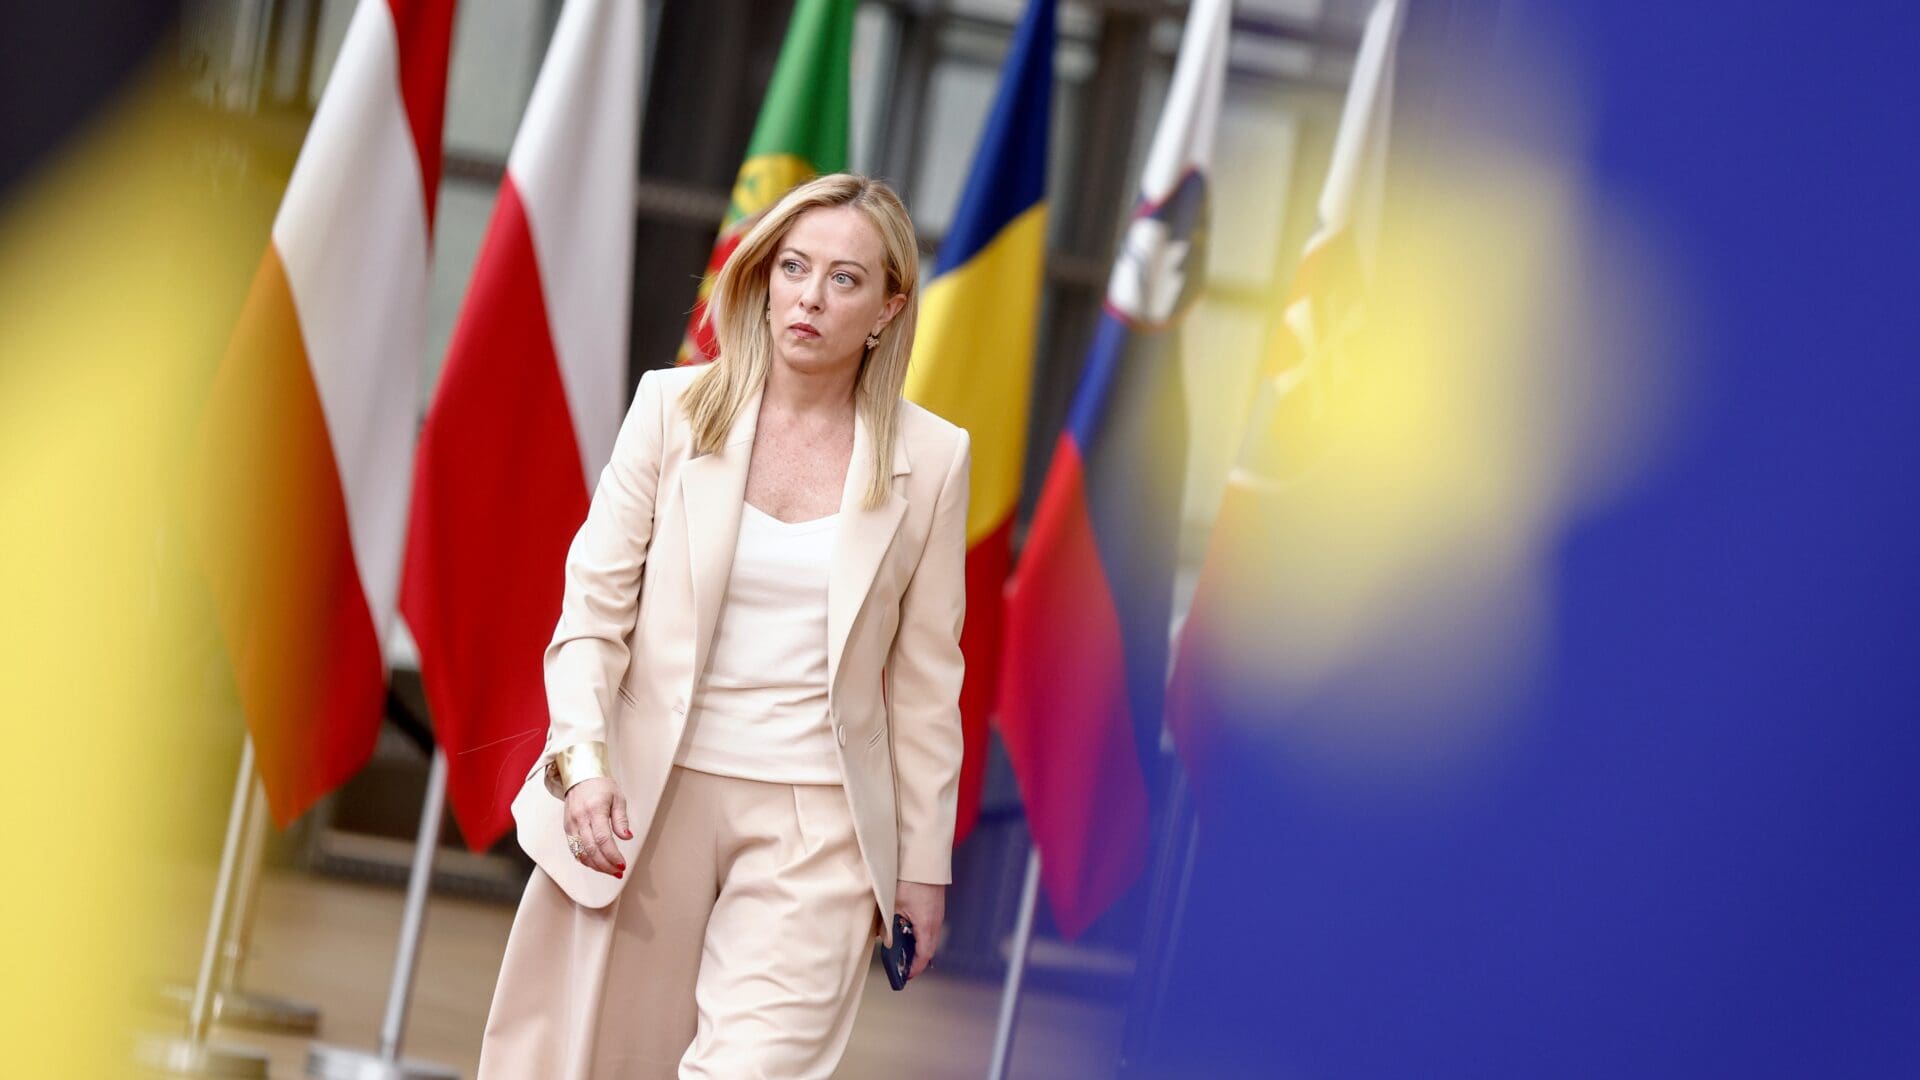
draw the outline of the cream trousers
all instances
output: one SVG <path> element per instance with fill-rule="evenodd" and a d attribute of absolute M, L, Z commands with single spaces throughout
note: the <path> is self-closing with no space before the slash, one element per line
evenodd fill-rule
<path fill-rule="evenodd" d="M 619 898 L 604 910 L 578 907 L 541 871 L 535 871 L 515 917 L 488 1021 L 478 1073 L 479 1080 L 650 1080 L 656 1078 L 829 1078 L 845 1050 L 865 980 L 879 920 L 843 788 L 836 785 L 789 785 L 731 778 L 674 767 L 652 827 Z M 605 957 L 584 954 L 605 947 Z"/>

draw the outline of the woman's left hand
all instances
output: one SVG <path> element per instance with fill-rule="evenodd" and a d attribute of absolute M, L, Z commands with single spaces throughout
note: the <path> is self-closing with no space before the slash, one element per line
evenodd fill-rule
<path fill-rule="evenodd" d="M 906 917 L 914 925 L 915 959 L 908 977 L 916 977 L 928 967 L 935 953 L 943 926 L 945 886 L 898 880 L 896 891 L 896 912 Z"/>

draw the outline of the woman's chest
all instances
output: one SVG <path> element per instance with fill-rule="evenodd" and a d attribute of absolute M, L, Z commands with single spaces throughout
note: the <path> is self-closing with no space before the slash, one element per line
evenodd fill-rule
<path fill-rule="evenodd" d="M 778 519 L 791 522 L 808 520 L 834 513 L 841 507 L 852 447 L 852 436 L 813 436 L 803 433 L 774 430 L 756 433 L 744 494 L 747 502 Z"/>

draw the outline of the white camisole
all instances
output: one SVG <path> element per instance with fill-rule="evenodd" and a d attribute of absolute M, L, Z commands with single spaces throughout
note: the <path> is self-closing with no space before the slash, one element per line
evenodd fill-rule
<path fill-rule="evenodd" d="M 675 764 L 700 771 L 745 779 L 794 784 L 840 784 L 843 779 L 827 711 L 827 587 L 839 514 L 796 523 L 783 522 L 747 504 L 743 508 L 731 572 L 717 619 L 707 670 L 694 695 Z"/>

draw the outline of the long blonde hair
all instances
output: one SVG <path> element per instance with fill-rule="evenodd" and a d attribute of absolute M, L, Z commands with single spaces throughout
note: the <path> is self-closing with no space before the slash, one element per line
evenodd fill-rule
<path fill-rule="evenodd" d="M 855 380 L 856 409 L 868 428 L 873 469 L 864 504 L 870 509 L 883 505 L 891 491 L 891 460 L 918 309 L 918 250 L 909 215 L 887 183 L 858 174 L 838 173 L 819 177 L 794 188 L 750 229 L 717 275 L 706 307 L 717 337 L 719 355 L 684 394 L 683 406 L 692 430 L 696 454 L 718 452 L 746 401 L 763 386 L 772 361 L 773 338 L 765 316 L 771 263 L 798 216 L 814 208 L 851 206 L 865 213 L 882 239 L 887 296 L 905 294 L 907 303 L 882 331 L 878 345 L 865 351 Z"/>

